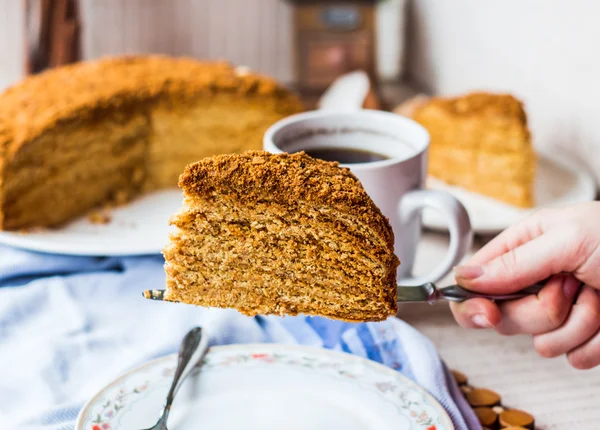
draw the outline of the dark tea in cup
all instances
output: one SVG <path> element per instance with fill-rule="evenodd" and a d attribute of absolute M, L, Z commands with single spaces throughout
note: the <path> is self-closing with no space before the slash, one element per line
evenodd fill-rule
<path fill-rule="evenodd" d="M 342 164 L 350 164 L 376 162 L 389 159 L 390 157 L 379 153 L 367 150 L 353 148 L 331 147 L 320 147 L 318 148 L 305 149 L 304 152 L 311 157 L 327 161 L 336 161 Z"/>

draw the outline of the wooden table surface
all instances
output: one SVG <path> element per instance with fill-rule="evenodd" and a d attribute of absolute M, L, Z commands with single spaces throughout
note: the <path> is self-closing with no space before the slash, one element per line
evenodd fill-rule
<path fill-rule="evenodd" d="M 600 429 L 600 367 L 582 372 L 571 368 L 565 358 L 547 359 L 538 356 L 533 348 L 530 336 L 503 337 L 490 330 L 464 330 L 455 323 L 446 302 L 434 305 L 403 305 L 398 316 L 432 339 L 442 357 L 450 367 L 460 370 L 468 376 L 470 385 L 492 389 L 502 396 L 503 404 L 530 412 L 536 419 L 536 429 L 587 430 Z M 415 270 L 417 274 L 425 273 L 442 259 L 448 246 L 447 234 L 426 232 L 418 251 Z M 486 240 L 482 238 L 476 238 L 473 250 L 479 248 Z M 452 283 L 452 276 L 448 276 L 438 284 L 445 285 Z"/>

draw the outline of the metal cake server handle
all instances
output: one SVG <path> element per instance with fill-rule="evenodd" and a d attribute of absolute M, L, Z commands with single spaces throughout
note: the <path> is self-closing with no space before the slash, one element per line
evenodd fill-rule
<path fill-rule="evenodd" d="M 439 288 L 433 283 L 428 283 L 418 286 L 397 286 L 397 302 L 402 303 L 419 302 L 432 304 L 440 300 L 459 302 L 474 298 L 483 298 L 496 301 L 502 301 L 518 299 L 530 295 L 535 295 L 546 285 L 543 283 L 537 283 L 527 288 L 511 294 L 497 295 L 483 294 L 468 290 L 458 285 L 452 285 L 447 287 Z"/>

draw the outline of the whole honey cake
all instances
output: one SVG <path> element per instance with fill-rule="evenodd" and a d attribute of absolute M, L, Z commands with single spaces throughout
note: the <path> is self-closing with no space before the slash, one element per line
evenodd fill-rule
<path fill-rule="evenodd" d="M 346 168 L 342 168 L 336 163 L 314 159 L 303 153 L 273 155 L 262 151 L 250 151 L 243 154 L 213 156 L 187 166 L 178 183 L 184 193 L 184 207 L 170 220 L 176 229 L 164 251 L 167 281 L 164 299 L 209 307 L 234 308 L 247 315 L 269 314 L 286 315 L 318 315 L 349 321 L 374 321 L 383 320 L 396 314 L 396 270 L 399 262 L 393 251 L 393 231 L 388 221 L 369 197 L 356 177 Z"/>
<path fill-rule="evenodd" d="M 476 92 L 459 97 L 451 98 L 436 97 L 426 100 L 421 99 L 412 105 L 410 116 L 425 127 L 429 131 L 431 138 L 429 157 L 429 172 L 432 176 L 452 185 L 457 185 L 515 206 L 527 208 L 534 206 L 534 186 L 536 159 L 523 103 L 511 95 Z"/>
<path fill-rule="evenodd" d="M 176 185 L 178 176 L 187 164 L 210 155 L 241 152 L 261 147 L 262 135 L 271 124 L 284 117 L 304 110 L 299 98 L 273 80 L 220 62 L 200 62 L 192 59 L 161 56 L 136 56 L 109 58 L 61 67 L 27 78 L 0 95 L 0 229 L 7 230 L 58 225 L 86 213 L 95 207 L 112 202 L 124 202 L 143 192 Z"/>

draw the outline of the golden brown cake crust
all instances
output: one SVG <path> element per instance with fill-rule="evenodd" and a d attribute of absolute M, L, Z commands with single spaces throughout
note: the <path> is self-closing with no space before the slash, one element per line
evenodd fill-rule
<path fill-rule="evenodd" d="M 338 163 L 314 159 L 302 152 L 291 154 L 273 154 L 263 151 L 248 151 L 244 153 L 213 156 L 187 166 L 179 181 L 185 196 L 184 208 L 170 220 L 177 228 L 164 252 L 166 262 L 167 284 L 166 299 L 203 306 L 232 307 L 247 315 L 267 314 L 290 315 L 304 314 L 325 316 L 348 321 L 380 321 L 396 314 L 396 270 L 400 262 L 394 253 L 394 235 L 388 220 L 369 197 L 357 178 L 346 168 L 339 167 Z"/>
<path fill-rule="evenodd" d="M 526 126 L 527 120 L 525 111 L 522 102 L 510 94 L 494 94 L 483 92 L 474 92 L 461 97 L 443 98 L 445 97 L 434 97 L 426 102 L 415 107 L 414 116 L 419 116 L 420 111 L 425 108 L 439 107 L 450 115 L 461 117 L 468 117 L 473 116 L 481 118 L 483 117 L 492 118 L 505 118 L 512 121 L 516 118 Z"/>
<path fill-rule="evenodd" d="M 346 168 L 340 168 L 338 162 L 328 162 L 312 158 L 302 152 L 291 154 L 284 153 L 274 155 L 264 151 L 248 151 L 243 154 L 228 154 L 211 157 L 187 166 L 179 181 L 179 185 L 186 194 L 209 197 L 217 188 L 221 192 L 233 194 L 240 202 L 247 201 L 252 202 L 267 199 L 285 205 L 292 205 L 299 201 L 318 206 L 335 206 L 343 209 L 360 220 L 384 240 L 390 253 L 393 254 L 394 238 L 389 220 L 384 216 L 368 195 L 356 177 Z M 393 260 L 397 265 L 397 256 Z"/>
<path fill-rule="evenodd" d="M 296 113 L 302 109 L 298 98 L 272 79 L 245 71 L 239 72 L 226 62 L 203 62 L 188 58 L 175 58 L 157 55 L 145 56 L 132 56 L 110 57 L 94 61 L 82 62 L 50 70 L 28 78 L 8 89 L 0 97 L 0 163 L 13 154 L 26 142 L 38 136 L 58 122 L 87 116 L 94 110 L 126 106 L 131 103 L 150 102 L 164 94 L 182 99 L 193 98 L 200 93 L 223 91 L 256 96 L 275 97 L 280 100 L 279 109 L 284 113 Z"/>

